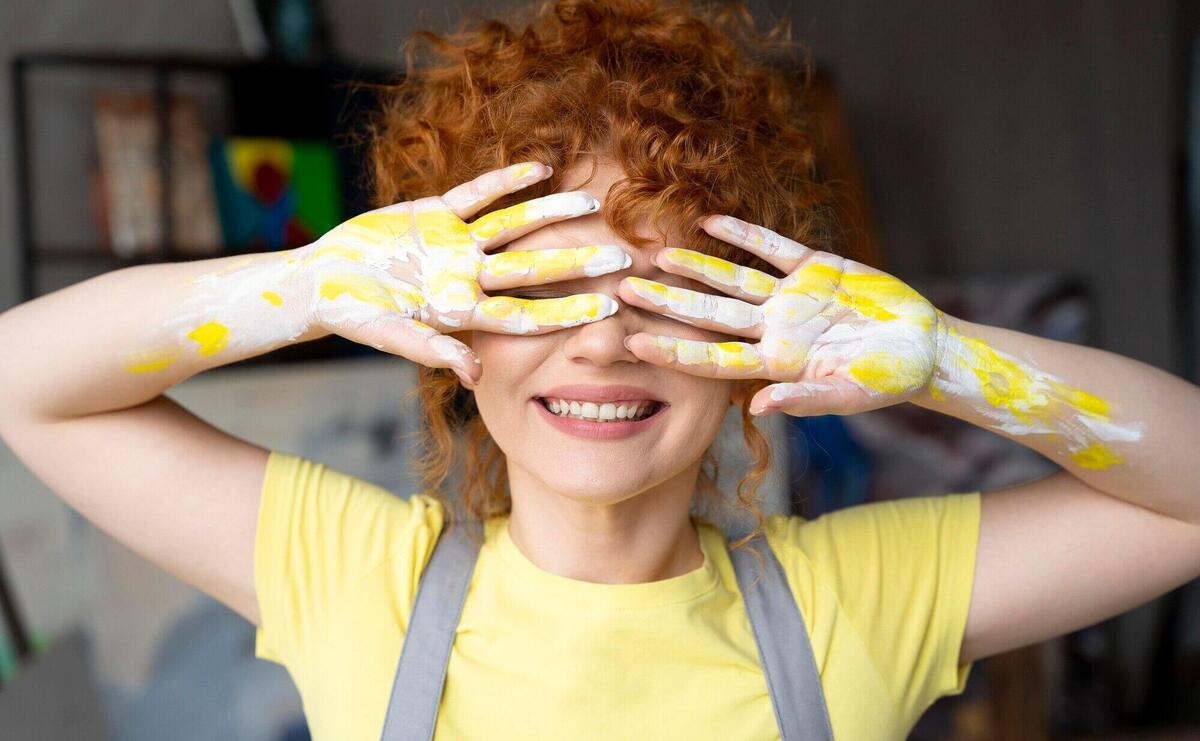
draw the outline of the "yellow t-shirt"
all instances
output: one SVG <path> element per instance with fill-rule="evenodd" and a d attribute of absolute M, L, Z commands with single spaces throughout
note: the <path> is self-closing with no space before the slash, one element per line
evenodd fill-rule
<path fill-rule="evenodd" d="M 651 583 L 601 584 L 575 580 L 544 571 L 527 559 L 508 536 L 507 518 L 490 519 L 454 641 L 437 726 L 437 739 L 601 739 L 720 740 L 780 738 L 751 629 L 721 532 L 710 523 L 695 519 L 705 559 L 703 567 L 679 576 Z M 301 457 L 273 450 L 264 480 L 255 549 L 255 581 L 263 621 L 256 633 L 256 656 L 284 665 L 297 685 L 314 741 L 378 740 L 421 571 L 430 557 L 445 514 L 438 500 L 419 493 L 405 500 L 371 483 Z M 979 492 L 873 503 L 844 509 L 811 520 L 780 515 L 768 517 L 766 536 L 783 566 L 810 635 L 836 741 L 902 741 L 923 712 L 939 697 L 962 693 L 972 665 L 958 663 L 973 581 L 980 507 Z"/>

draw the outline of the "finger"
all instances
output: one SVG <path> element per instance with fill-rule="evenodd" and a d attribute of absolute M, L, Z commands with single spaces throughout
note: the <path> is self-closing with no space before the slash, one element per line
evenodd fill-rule
<path fill-rule="evenodd" d="M 725 378 L 740 379 L 765 377 L 765 366 L 755 345 L 738 342 L 727 342 L 715 343 L 639 333 L 626 337 L 625 343 L 627 348 L 642 360 L 694 375 L 713 378 Z"/>
<path fill-rule="evenodd" d="M 806 259 L 816 252 L 800 243 L 787 238 L 761 226 L 755 225 L 730 216 L 716 215 L 702 221 L 702 227 L 712 236 L 740 247 L 762 258 L 785 273 L 790 274 Z"/>
<path fill-rule="evenodd" d="M 476 382 L 481 372 L 481 365 L 470 348 L 457 339 L 441 333 L 428 324 L 387 311 L 376 311 L 372 316 L 362 312 L 352 320 L 345 320 L 329 328 L 337 334 L 351 340 L 410 360 L 425 366 L 451 368 L 465 381 Z"/>
<path fill-rule="evenodd" d="M 466 183 L 461 184 L 444 193 L 442 199 L 458 217 L 465 220 L 471 217 L 480 210 L 501 197 L 549 177 L 553 170 L 548 166 L 535 162 L 525 162 L 485 173 Z"/>
<path fill-rule="evenodd" d="M 534 335 L 605 319 L 617 311 L 617 303 L 605 294 L 585 293 L 556 298 L 540 299 L 527 299 L 505 296 L 488 297 L 477 305 L 467 328 L 507 334 Z"/>
<path fill-rule="evenodd" d="M 761 308 L 737 299 L 680 288 L 630 275 L 622 280 L 618 292 L 621 298 L 632 305 L 670 317 L 699 328 L 755 339 L 761 338 L 763 333 Z"/>
<path fill-rule="evenodd" d="M 764 272 L 696 251 L 678 248 L 666 248 L 653 254 L 653 262 L 664 271 L 694 279 L 746 301 L 760 304 L 777 291 L 779 280 Z"/>
<path fill-rule="evenodd" d="M 546 224 L 597 212 L 600 203 L 591 195 L 583 191 L 572 191 L 563 193 L 556 193 L 524 202 L 486 214 L 468 225 L 468 232 L 483 251 L 513 240 Z"/>
<path fill-rule="evenodd" d="M 485 256 L 478 281 L 484 291 L 493 291 L 522 286 L 538 285 L 550 282 L 597 276 L 628 268 L 632 263 L 632 257 L 617 245 L 597 245 L 585 247 L 501 252 Z"/>
<path fill-rule="evenodd" d="M 781 411 L 792 416 L 845 415 L 860 413 L 883 405 L 876 396 L 868 393 L 856 383 L 834 376 L 828 376 L 818 380 L 775 384 L 765 387 L 755 394 L 751 401 L 750 412 L 756 415 L 770 414 L 775 411 Z"/>

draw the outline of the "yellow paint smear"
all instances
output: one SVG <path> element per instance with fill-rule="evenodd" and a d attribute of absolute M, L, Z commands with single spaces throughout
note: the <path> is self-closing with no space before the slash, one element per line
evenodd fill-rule
<path fill-rule="evenodd" d="M 282 298 L 278 293 L 271 291 L 263 291 L 261 295 L 264 299 L 276 306 L 282 306 L 283 302 Z"/>
<path fill-rule="evenodd" d="M 333 244 L 322 246 L 317 248 L 301 262 L 301 268 L 316 260 L 326 257 L 334 256 L 339 257 L 356 262 L 364 262 L 364 255 L 361 250 L 344 246 L 342 245 Z"/>
<path fill-rule="evenodd" d="M 1030 412 L 1034 410 L 1044 411 L 1050 401 L 1037 385 L 1026 370 L 1013 361 L 1002 357 L 984 341 L 964 336 L 951 328 L 951 334 L 957 336 L 970 352 L 970 358 L 960 358 L 959 363 L 978 378 L 984 399 L 992 406 L 1006 409 L 1022 422 L 1028 424 L 1032 421 Z"/>
<path fill-rule="evenodd" d="M 750 370 L 755 370 L 761 367 L 761 362 L 751 346 L 745 343 L 732 342 L 708 343 L 714 348 L 716 364 L 722 367 Z"/>
<path fill-rule="evenodd" d="M 891 321 L 900 317 L 890 309 L 886 306 L 896 306 L 905 301 L 920 301 L 922 298 L 900 281 L 885 275 L 865 275 L 849 274 L 843 275 L 842 284 L 843 291 L 837 293 L 836 297 L 839 302 L 852 308 L 861 315 L 880 321 Z"/>
<path fill-rule="evenodd" d="M 657 305 L 665 304 L 670 311 L 683 316 L 707 319 L 711 321 L 721 321 L 725 318 L 721 316 L 714 317 L 706 316 L 705 294 L 647 280 L 632 275 L 629 280 L 635 291 Z"/>
<path fill-rule="evenodd" d="M 414 312 L 421 307 L 425 306 L 427 302 L 424 296 L 416 289 L 406 284 L 402 284 L 388 289 L 398 308 L 403 308 L 410 312 Z"/>
<path fill-rule="evenodd" d="M 455 250 L 466 250 L 475 246 L 467 225 L 456 214 L 444 209 L 415 212 L 416 230 L 425 244 Z M 408 234 L 413 229 L 413 219 L 407 211 L 374 211 L 360 214 L 338 228 L 352 230 L 355 238 L 384 247 L 391 247 L 397 239 Z"/>
<path fill-rule="evenodd" d="M 649 280 L 636 276 L 629 276 L 628 281 L 637 293 L 656 303 L 661 303 L 655 298 L 658 297 L 662 302 L 681 301 L 681 291 L 661 283 Z"/>
<path fill-rule="evenodd" d="M 205 356 L 212 355 L 222 350 L 228 344 L 229 328 L 223 324 L 215 321 L 210 321 L 197 327 L 186 335 L 199 344 L 198 353 Z"/>
<path fill-rule="evenodd" d="M 726 260 L 694 251 L 675 248 L 667 248 L 660 253 L 665 259 L 674 264 L 688 269 L 711 280 L 726 286 L 736 286 L 747 294 L 757 296 L 769 296 L 776 290 L 777 280 L 773 277 L 755 269 L 745 268 Z"/>
<path fill-rule="evenodd" d="M 479 218 L 470 225 L 470 232 L 476 239 L 481 241 L 491 239 L 508 229 L 520 227 L 530 223 L 535 215 L 535 208 L 530 206 L 530 202 L 523 202 L 513 206 L 489 213 Z"/>
<path fill-rule="evenodd" d="M 376 280 L 367 276 L 352 274 L 344 274 L 328 277 L 320 283 L 319 294 L 321 299 L 334 300 L 344 294 L 348 294 L 356 300 L 394 312 L 400 311 L 389 291 Z"/>
<path fill-rule="evenodd" d="M 568 326 L 600 318 L 606 312 L 608 305 L 601 296 L 593 294 L 582 294 L 563 297 L 532 300 L 506 296 L 489 297 L 479 304 L 480 311 L 487 316 L 501 320 L 522 316 L 540 326 Z"/>
<path fill-rule="evenodd" d="M 343 223 L 337 230 L 352 233 L 356 239 L 372 244 L 386 245 L 396 238 L 410 231 L 412 227 L 412 220 L 408 211 L 370 211 L 356 216 Z"/>
<path fill-rule="evenodd" d="M 425 291 L 427 296 L 435 299 L 434 304 L 441 308 L 449 307 L 464 310 L 474 306 L 480 299 L 481 295 L 473 275 L 451 269 L 447 267 L 433 272 L 425 277 L 426 283 Z"/>
<path fill-rule="evenodd" d="M 794 274 L 797 279 L 790 285 L 783 288 L 781 292 L 803 295 L 815 300 L 834 300 L 853 309 L 861 315 L 879 321 L 893 321 L 907 313 L 903 309 L 911 307 L 920 318 L 920 324 L 926 328 L 932 327 L 932 320 L 926 311 L 917 310 L 928 303 L 920 294 L 902 281 L 885 274 L 870 274 L 844 273 L 830 265 L 810 262 L 805 264 Z"/>
<path fill-rule="evenodd" d="M 918 388 L 925 382 L 918 370 L 912 363 L 906 363 L 904 359 L 894 354 L 880 351 L 855 358 L 848 366 L 849 374 L 863 385 L 881 393 L 894 394 L 906 393 Z"/>
<path fill-rule="evenodd" d="M 131 354 L 131 360 L 124 366 L 125 370 L 131 373 L 143 373 L 156 371 L 164 369 L 176 360 L 176 356 L 168 352 L 160 350 L 150 350 Z"/>
<path fill-rule="evenodd" d="M 695 251 L 676 248 L 666 248 L 659 254 L 673 264 L 692 270 L 697 273 L 728 286 L 737 285 L 737 265 L 731 262 Z"/>
<path fill-rule="evenodd" d="M 674 361 L 686 365 L 701 365 L 750 371 L 759 370 L 762 366 L 761 361 L 751 345 L 735 341 L 715 343 L 675 338 L 664 338 L 655 336 L 650 339 L 655 346 L 670 353 Z"/>
<path fill-rule="evenodd" d="M 960 340 L 967 349 L 969 357 L 959 359 L 959 365 L 968 368 L 979 379 L 984 397 L 991 405 L 1009 410 L 1017 418 L 1028 425 L 1034 415 L 1048 421 L 1069 411 L 1108 423 L 1110 406 L 1107 401 L 1093 394 L 1051 379 L 1034 378 L 1029 372 L 1015 362 L 1002 357 L 982 340 L 965 337 L 951 327 L 949 333 Z M 1071 453 L 1071 458 L 1081 467 L 1096 470 L 1102 470 L 1124 461 L 1107 446 L 1095 440 L 1082 449 Z"/>
<path fill-rule="evenodd" d="M 1071 457 L 1080 467 L 1095 470 L 1104 470 L 1115 464 L 1122 463 L 1123 459 L 1114 454 L 1111 450 L 1101 443 L 1093 442 L 1083 449 L 1072 453 Z"/>
<path fill-rule="evenodd" d="M 1110 411 L 1110 404 L 1101 398 L 1080 389 L 1051 381 L 1050 384 L 1061 398 L 1065 399 L 1070 406 L 1080 412 L 1108 422 Z"/>
<path fill-rule="evenodd" d="M 594 262 L 602 252 L 597 246 L 588 247 L 505 252 L 492 255 L 487 263 L 487 270 L 492 276 L 531 275 L 541 279 L 552 279 L 566 276 L 570 271 Z"/>

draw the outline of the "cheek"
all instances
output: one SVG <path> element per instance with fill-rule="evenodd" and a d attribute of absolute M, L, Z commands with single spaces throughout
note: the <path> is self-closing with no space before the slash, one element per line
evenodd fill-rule
<path fill-rule="evenodd" d="M 523 355 L 518 338 L 493 333 L 479 332 L 470 337 L 463 338 L 464 342 L 470 346 L 481 363 L 483 372 L 479 383 L 475 388 L 476 393 L 500 392 L 512 383 L 514 372 L 521 364 Z"/>
<path fill-rule="evenodd" d="M 544 341 L 535 336 L 525 337 L 485 332 L 463 332 L 458 338 L 472 348 L 482 365 L 483 372 L 479 382 L 473 390 L 477 406 L 487 425 L 497 431 L 510 417 L 520 413 L 522 405 L 526 403 L 533 391 L 527 384 L 549 348 Z"/>
<path fill-rule="evenodd" d="M 728 380 L 706 379 L 677 372 L 686 379 L 680 379 L 677 388 L 681 398 L 686 400 L 687 415 L 698 428 L 708 426 L 719 427 L 727 412 L 730 404 L 733 382 Z"/>

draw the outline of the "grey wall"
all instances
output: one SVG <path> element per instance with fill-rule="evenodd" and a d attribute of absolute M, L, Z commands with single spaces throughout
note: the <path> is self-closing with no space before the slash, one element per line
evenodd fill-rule
<path fill-rule="evenodd" d="M 1100 346 L 1173 371 L 1179 361 L 1171 310 L 1171 176 L 1176 137 L 1175 3 L 1159 0 L 1134 3 L 1106 0 L 1085 3 L 1029 0 L 975 3 L 935 2 L 892 4 L 838 0 L 813 0 L 803 3 L 772 2 L 776 14 L 790 9 L 799 38 L 834 72 L 847 101 L 854 139 L 863 161 L 891 271 L 903 279 L 908 273 L 1037 268 L 1072 270 L 1085 277 L 1099 299 Z"/>
<path fill-rule="evenodd" d="M 1144 2 L 1096 1 L 883 4 L 864 0 L 815 0 L 801 4 L 764 0 L 753 7 L 793 15 L 798 34 L 834 72 L 847 99 L 856 144 L 861 153 L 892 272 L 902 278 L 919 273 L 1040 267 L 1070 269 L 1086 277 L 1100 298 L 1101 346 L 1173 370 L 1178 364 L 1170 304 L 1170 168 L 1175 138 L 1174 3 L 1164 0 Z M 225 2 L 9 0 L 0 4 L 0 57 L 27 48 L 171 50 L 237 53 L 234 25 Z M 464 7 L 487 8 L 493 3 L 467 2 L 412 11 L 412 2 L 328 1 L 336 46 L 346 54 L 371 62 L 393 62 L 402 38 L 419 26 L 443 27 Z M 79 155 L 83 135 L 63 122 L 72 116 L 50 116 L 41 130 L 51 142 L 49 171 L 59 172 L 49 195 L 64 205 L 55 225 L 67 238 L 88 227 L 84 183 L 65 160 Z M 0 129 L 0 310 L 16 301 L 16 241 L 10 121 L 5 114 Z M 0 86 L 0 110 L 11 110 L 7 75 Z"/>

